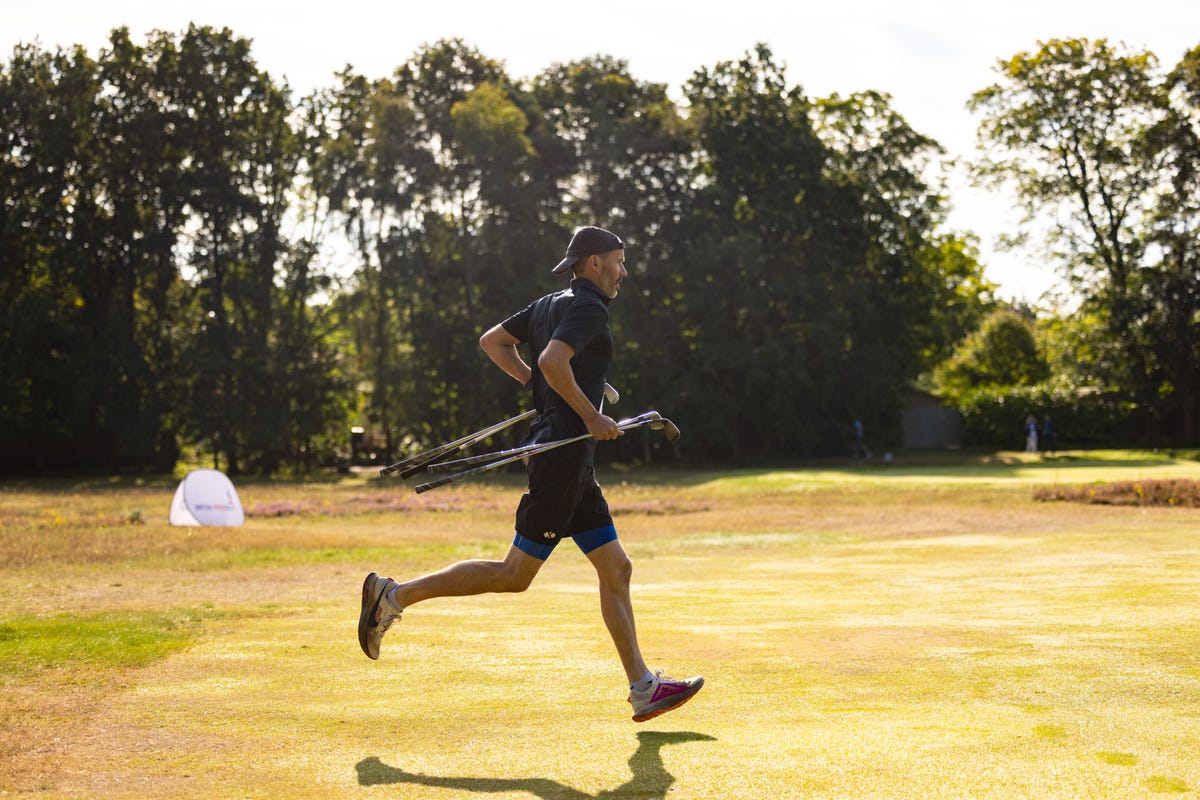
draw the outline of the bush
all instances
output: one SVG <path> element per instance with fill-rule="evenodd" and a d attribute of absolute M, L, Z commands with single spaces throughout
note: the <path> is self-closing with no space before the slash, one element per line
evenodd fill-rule
<path fill-rule="evenodd" d="M 1127 481 L 1102 484 L 1044 487 L 1035 489 L 1033 497 L 1036 501 L 1061 501 L 1111 505 L 1144 506 L 1160 506 L 1194 508 L 1200 507 L 1200 481 L 1189 479 L 1168 479 L 1162 480 Z"/>

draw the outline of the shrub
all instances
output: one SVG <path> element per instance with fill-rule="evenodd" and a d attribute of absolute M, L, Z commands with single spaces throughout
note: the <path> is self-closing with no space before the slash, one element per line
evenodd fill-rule
<path fill-rule="evenodd" d="M 1158 506 L 1200 508 L 1200 481 L 1189 479 L 1167 479 L 1163 480 L 1125 481 L 1101 484 L 1042 487 L 1035 489 L 1033 496 L 1034 500 L 1043 502 L 1054 501 L 1078 502 L 1094 504 L 1136 506 Z"/>

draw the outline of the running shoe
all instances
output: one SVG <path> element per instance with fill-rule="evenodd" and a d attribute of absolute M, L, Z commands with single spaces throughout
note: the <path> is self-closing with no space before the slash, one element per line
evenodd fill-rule
<path fill-rule="evenodd" d="M 660 670 L 655 673 L 653 683 L 644 691 L 631 690 L 628 700 L 633 707 L 634 713 L 632 718 L 636 722 L 646 721 L 681 706 L 694 696 L 702 688 L 704 681 L 703 677 L 695 677 L 684 680 L 676 680 L 666 676 Z"/>
<path fill-rule="evenodd" d="M 358 631 L 359 643 L 364 653 L 371 659 L 378 659 L 381 641 L 383 636 L 393 623 L 401 619 L 401 613 L 385 597 L 386 593 L 399 584 L 395 580 L 378 576 L 375 572 L 371 572 L 365 579 L 362 590 L 362 600 Z"/>

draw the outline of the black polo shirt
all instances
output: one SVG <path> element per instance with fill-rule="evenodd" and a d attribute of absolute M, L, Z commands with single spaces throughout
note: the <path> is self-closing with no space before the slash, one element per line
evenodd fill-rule
<path fill-rule="evenodd" d="M 595 407 L 601 400 L 608 369 L 613 359 L 614 343 L 609 322 L 608 305 L 612 300 L 588 279 L 573 279 L 569 288 L 543 296 L 501 324 L 506 331 L 530 347 L 530 363 L 533 369 L 532 388 L 536 408 L 539 413 L 524 443 L 547 442 L 588 433 L 586 425 L 565 400 L 550 388 L 537 365 L 538 358 L 551 340 L 556 339 L 570 346 L 575 352 L 571 365 L 576 382 Z M 558 448 L 546 454 L 557 460 L 592 466 L 596 441 L 590 438 L 578 443 Z"/>

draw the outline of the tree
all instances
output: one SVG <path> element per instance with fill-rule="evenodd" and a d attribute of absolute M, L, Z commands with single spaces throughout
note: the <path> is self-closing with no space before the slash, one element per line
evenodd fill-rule
<path fill-rule="evenodd" d="M 310 176 L 313 192 L 327 203 L 331 214 L 339 220 L 357 262 L 353 284 L 335 300 L 341 325 L 348 329 L 347 343 L 356 362 L 355 373 L 365 381 L 366 414 L 384 433 L 387 454 L 396 449 L 395 431 L 405 421 L 401 410 L 415 402 L 416 382 L 403 360 L 412 347 L 407 337 L 411 307 L 398 261 L 408 242 L 417 238 L 418 215 L 416 206 L 423 191 L 433 181 L 434 158 L 417 135 L 414 106 L 388 79 L 372 82 L 347 69 L 337 75 L 338 85 L 307 98 L 303 106 L 314 132 Z"/>
<path fill-rule="evenodd" d="M 161 120 L 143 50 L 132 46 L 125 30 L 113 32 L 111 48 L 94 61 L 80 48 L 50 54 L 31 46 L 18 48 L 0 83 L 0 104 L 6 141 L 0 171 L 6 205 L 0 239 L 3 297 L 12 304 L 0 329 L 0 366 L 9 389 L 0 405 L 3 450 L 28 464 L 120 467 L 145 464 L 170 466 L 177 455 L 172 419 L 170 327 L 176 289 L 170 257 L 181 212 L 171 165 L 163 160 Z"/>
<path fill-rule="evenodd" d="M 942 396 L 956 403 L 975 390 L 1027 386 L 1039 383 L 1049 376 L 1048 362 L 1039 349 L 1031 322 L 1012 310 L 1000 309 L 988 316 L 978 331 L 968 336 L 957 349 L 954 356 L 936 370 L 935 383 Z"/>
<path fill-rule="evenodd" d="M 996 66 L 1004 80 L 974 94 L 969 107 L 984 114 L 979 130 L 980 140 L 992 149 L 975 167 L 981 182 L 1013 182 L 1025 206 L 1028 223 L 1041 212 L 1061 210 L 1047 239 L 1054 255 L 1081 288 L 1107 292 L 1117 331 L 1126 332 L 1132 320 L 1133 275 L 1145 249 L 1143 223 L 1152 191 L 1161 175 L 1148 145 L 1148 132 L 1163 113 L 1162 96 L 1152 77 L 1157 62 L 1151 53 L 1121 53 L 1104 40 L 1049 40 L 1036 53 L 1022 52 Z"/>
<path fill-rule="evenodd" d="M 409 345 L 408 368 L 415 388 L 414 407 L 423 411 L 405 420 L 404 429 L 419 443 L 448 439 L 481 420 L 500 418 L 512 409 L 520 387 L 485 367 L 486 360 L 476 344 L 481 333 L 495 321 L 493 307 L 515 310 L 511 298 L 529 284 L 528 260 L 535 257 L 538 242 L 540 192 L 546 187 L 531 180 L 539 157 L 526 131 L 531 123 L 520 94 L 498 63 L 458 40 L 446 40 L 421 49 L 396 72 L 396 91 L 410 103 L 415 117 L 411 134 L 429 151 L 434 169 L 421 175 L 417 222 L 393 264 L 407 296 L 409 320 L 404 332 Z"/>
<path fill-rule="evenodd" d="M 890 96 L 869 90 L 844 97 L 835 95 L 815 103 L 816 130 L 830 151 L 828 174 L 847 198 L 837 211 L 840 224 L 861 232 L 865 242 L 861 265 L 840 275 L 841 291 L 847 295 L 844 315 L 849 345 L 842 371 L 851 377 L 845 396 L 860 416 L 867 416 L 874 427 L 898 435 L 900 410 L 905 406 L 908 388 L 916 376 L 936 365 L 963 336 L 977 327 L 993 301 L 971 237 L 940 231 L 946 214 L 945 187 L 939 171 L 944 151 L 938 143 L 913 129 L 891 106 Z"/>
<path fill-rule="evenodd" d="M 985 279 L 979 258 L 977 238 L 973 234 L 939 233 L 926 238 L 919 260 L 926 268 L 926 299 L 930 304 L 928 316 L 912 321 L 914 337 L 924 346 L 918 360 L 924 373 L 951 356 L 954 348 L 968 335 L 980 327 L 987 316 L 1000 305 L 996 297 L 997 286 Z"/>
<path fill-rule="evenodd" d="M 1200 417 L 1200 46 L 1191 49 L 1169 75 L 1164 89 L 1168 106 L 1165 118 L 1152 137 L 1155 154 L 1164 160 L 1165 184 L 1151 212 L 1148 256 L 1142 279 L 1141 306 L 1145 321 L 1142 337 L 1156 357 L 1149 365 L 1150 381 L 1156 384 L 1169 429 L 1175 429 L 1184 442 L 1196 442 Z"/>
<path fill-rule="evenodd" d="M 305 144 L 291 128 L 288 94 L 253 64 L 248 42 L 223 31 L 193 27 L 179 37 L 158 31 L 138 46 L 119 28 L 95 60 L 79 49 L 51 54 L 20 47 L 0 79 L 0 112 L 7 148 L 0 161 L 5 211 L 0 227 L 0 274 L 5 300 L 21 304 L 0 323 L 0 365 L 12 390 L 0 399 L 0 439 L 17 464 L 173 468 L 182 439 L 212 442 L 233 473 L 245 465 L 268 473 L 293 458 L 336 419 L 342 383 L 316 307 L 309 303 L 322 281 L 312 270 L 313 242 L 290 238 L 285 231 Z"/>
<path fill-rule="evenodd" d="M 789 82 L 767 48 L 760 46 L 739 61 L 698 72 L 685 88 L 699 147 L 693 197 L 684 228 L 682 257 L 702 265 L 685 290 L 682 326 L 702 386 L 735 386 L 738 392 L 706 398 L 696 413 L 731 455 L 843 452 L 852 420 L 859 417 L 875 429 L 896 433 L 907 389 L 957 323 L 941 309 L 982 282 L 979 266 L 964 245 L 936 232 L 945 213 L 941 186 L 928 178 L 941 153 L 936 143 L 912 129 L 882 94 L 871 92 L 813 102 Z M 961 310 L 965 321 L 976 312 Z"/>
<path fill-rule="evenodd" d="M 543 232 L 553 226 L 554 181 L 546 180 L 531 130 L 539 113 L 533 100 L 510 83 L 501 66 L 456 39 L 422 48 L 387 80 L 371 82 L 345 71 L 340 89 L 319 99 L 332 130 L 315 170 L 318 191 L 343 218 L 360 262 L 353 285 L 341 304 L 355 331 L 355 351 L 370 394 L 364 412 L 386 434 L 388 451 L 444 439 L 482 420 L 510 410 L 520 388 L 485 369 L 476 342 L 484 327 L 493 323 L 494 307 L 514 312 L 535 279 L 528 264 L 553 261 Z"/>
<path fill-rule="evenodd" d="M 1120 386 L 1141 406 L 1148 425 L 1163 418 L 1182 441 L 1196 441 L 1197 375 L 1200 329 L 1189 314 L 1196 294 L 1194 266 L 1189 266 L 1187 239 L 1194 239 L 1194 149 L 1195 94 L 1189 90 L 1189 58 L 1166 80 L 1158 73 L 1155 55 L 1113 47 L 1103 40 L 1071 39 L 1042 42 L 1036 52 L 1022 52 L 996 67 L 1003 80 L 974 94 L 970 107 L 984 114 L 978 135 L 989 151 L 976 167 L 981 182 L 1012 182 L 1027 211 L 1027 229 L 1039 213 L 1055 220 L 1045 239 L 1050 256 L 1060 264 L 1082 297 L 1081 313 L 1099 313 L 1114 345 L 1124 347 L 1124 358 L 1108 360 L 1105 382 Z"/>
<path fill-rule="evenodd" d="M 699 429 L 709 450 L 724 449 L 728 458 L 767 452 L 813 452 L 835 413 L 841 344 L 835 344 L 844 307 L 834 295 L 837 274 L 848 262 L 861 261 L 862 239 L 837 227 L 830 209 L 838 199 L 822 177 L 827 152 L 811 127 L 809 102 L 799 88 L 788 85 L 785 72 L 763 45 L 738 60 L 697 72 L 684 88 L 699 151 L 693 205 L 684 226 L 680 259 L 691 263 L 693 278 L 678 312 L 681 334 L 688 345 L 684 427 Z M 715 391 L 713 387 L 734 387 L 735 391 Z"/>

